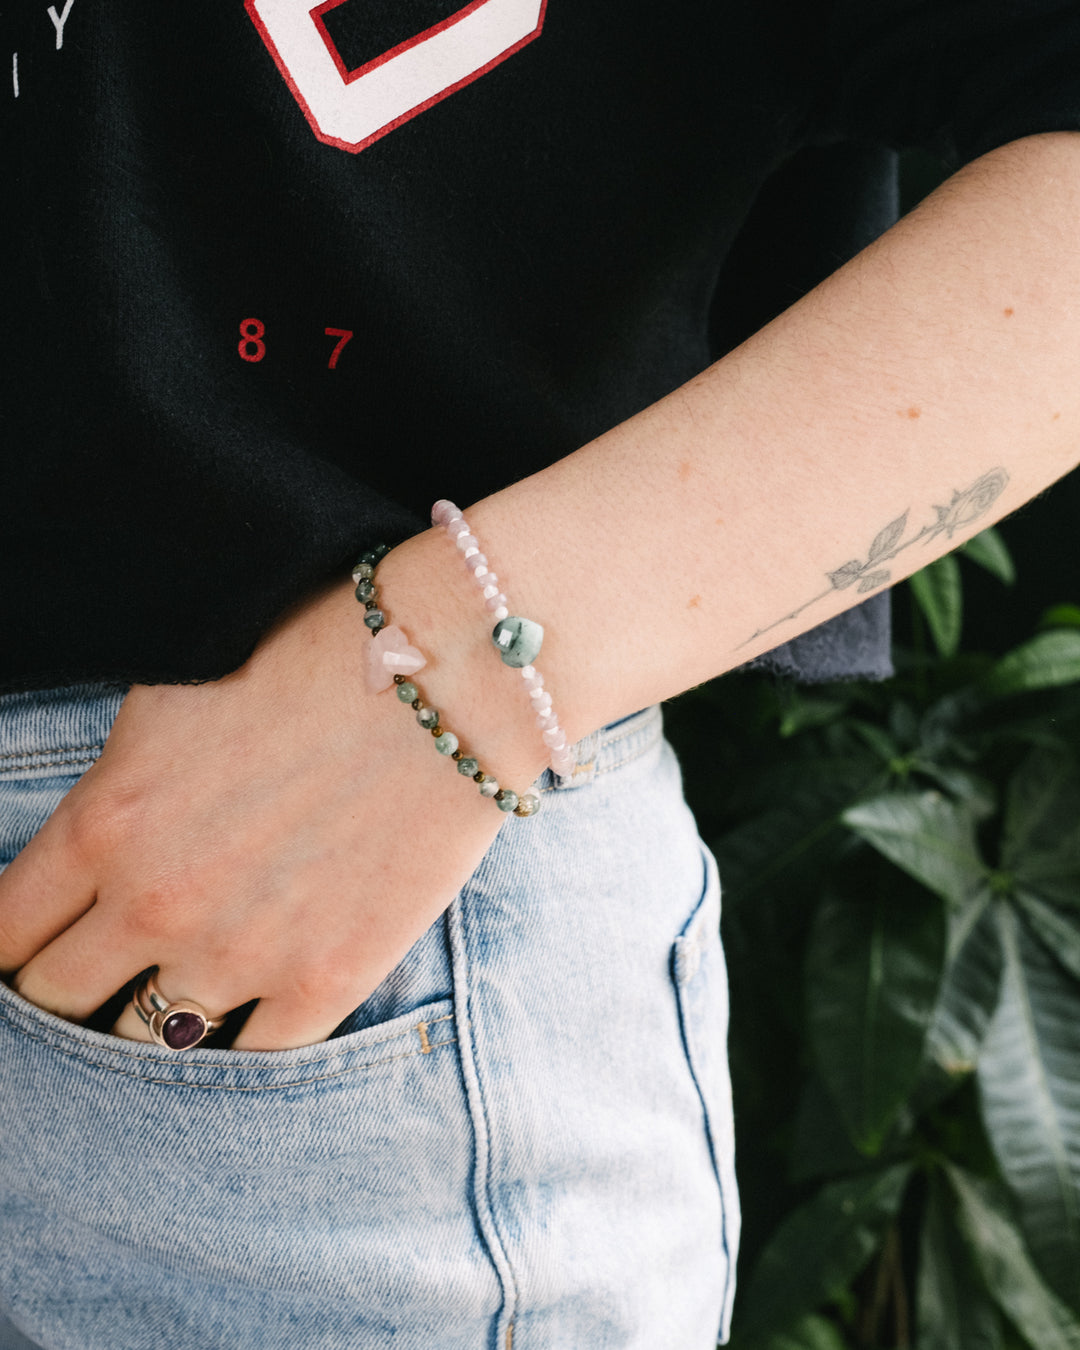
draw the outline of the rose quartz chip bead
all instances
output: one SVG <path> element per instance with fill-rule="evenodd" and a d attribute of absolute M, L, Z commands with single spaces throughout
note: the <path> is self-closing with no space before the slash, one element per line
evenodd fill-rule
<path fill-rule="evenodd" d="M 488 568 L 488 560 L 458 507 L 449 500 L 441 499 L 432 506 L 431 519 L 433 524 L 442 528 L 458 550 L 479 591 L 486 608 L 497 623 L 510 617 L 509 603 L 499 584 L 499 578 Z M 544 688 L 543 676 L 531 664 L 518 668 L 554 771 L 562 777 L 572 776 L 576 769 L 576 762 L 565 733 L 558 723 L 550 695 Z"/>
<path fill-rule="evenodd" d="M 368 665 L 366 681 L 369 692 L 378 693 L 394 684 L 394 676 L 400 674 L 407 678 L 427 665 L 426 659 L 418 649 L 412 646 L 403 630 L 395 625 L 386 625 L 376 633 L 368 651 Z"/>

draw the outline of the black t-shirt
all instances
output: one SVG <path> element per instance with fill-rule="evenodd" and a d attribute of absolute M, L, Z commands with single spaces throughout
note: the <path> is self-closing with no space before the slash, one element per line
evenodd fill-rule
<path fill-rule="evenodd" d="M 862 247 L 895 219 L 895 149 L 923 145 L 955 166 L 1025 133 L 1080 128 L 1080 8 L 1046 0 L 672 0 L 666 5 L 564 0 L 193 0 L 179 7 L 69 0 L 61 7 L 24 6 L 0 19 L 13 58 L 2 140 L 5 281 L 0 519 L 0 688 L 17 689 L 91 679 L 166 681 L 214 678 L 238 666 L 280 610 L 380 538 L 392 543 L 424 527 L 429 503 L 445 494 L 465 504 L 549 464 L 678 386 Z M 883 671 L 888 661 L 882 600 L 786 647 L 775 658 L 812 675 Z"/>

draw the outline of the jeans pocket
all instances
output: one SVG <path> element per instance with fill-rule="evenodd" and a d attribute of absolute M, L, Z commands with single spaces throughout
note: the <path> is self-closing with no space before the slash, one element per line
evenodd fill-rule
<path fill-rule="evenodd" d="M 0 986 L 0 1213 L 6 1236 L 0 1261 L 0 1307 L 42 1344 L 187 1350 L 193 1345 L 244 1350 L 287 1344 L 322 1345 L 383 1344 L 378 1335 L 408 1308 L 410 1326 L 425 1345 L 439 1343 L 438 1311 L 452 1286 L 452 1305 L 481 1342 L 499 1305 L 499 1290 L 469 1205 L 474 1144 L 458 1061 L 455 1011 L 449 998 L 316 1046 L 271 1053 L 200 1050 L 180 1054 L 70 1026 Z M 430 1301 L 432 1323 L 424 1326 L 424 1300 Z"/>
<path fill-rule="evenodd" d="M 271 1350 L 275 1346 L 439 1345 L 447 1306 L 453 1307 L 464 1344 L 485 1344 L 502 1295 L 476 1222 L 472 1194 L 475 1140 L 463 1085 L 445 939 L 437 924 L 330 1042 L 272 1053 L 197 1048 L 182 1054 L 64 1022 L 0 984 L 0 1310 L 36 1344 L 82 1350 Z M 25 846 L 100 752 L 124 694 L 117 688 L 83 687 L 0 698 L 0 868 Z"/>
<path fill-rule="evenodd" d="M 720 934 L 721 891 L 716 863 L 710 851 L 702 844 L 705 882 L 701 898 L 671 950 L 671 972 L 677 996 L 684 1051 L 701 1104 L 714 1170 L 721 1195 L 722 1240 L 727 1259 L 727 1274 L 720 1339 L 728 1338 L 734 1292 L 734 1276 L 739 1237 L 740 1215 L 734 1167 L 734 1131 L 730 1079 L 727 1057 L 728 1006 L 728 981 Z"/>

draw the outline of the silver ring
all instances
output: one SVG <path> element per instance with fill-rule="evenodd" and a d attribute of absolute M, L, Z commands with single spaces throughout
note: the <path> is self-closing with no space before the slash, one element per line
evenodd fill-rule
<path fill-rule="evenodd" d="M 223 1025 L 226 1016 L 211 1017 L 199 1004 L 187 999 L 167 1001 L 156 984 L 154 975 L 150 974 L 140 981 L 133 993 L 132 1006 L 147 1028 L 153 1041 L 169 1049 L 178 1051 L 192 1048 Z"/>

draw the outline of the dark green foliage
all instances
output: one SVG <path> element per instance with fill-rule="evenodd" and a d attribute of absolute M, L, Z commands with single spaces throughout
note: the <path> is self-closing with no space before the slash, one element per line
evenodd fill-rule
<path fill-rule="evenodd" d="M 1011 560 L 999 536 L 991 532 L 922 576 L 911 588 L 916 652 L 900 654 L 900 675 L 882 685 L 855 683 L 803 691 L 736 674 L 671 704 L 667 718 L 703 835 L 719 859 L 725 890 L 724 931 L 732 985 L 731 1056 L 745 1222 L 732 1350 L 1080 1350 L 1080 607 L 1062 603 L 1046 613 L 1034 636 L 1001 658 L 961 652 L 961 568 L 972 562 L 1011 583 Z"/>

